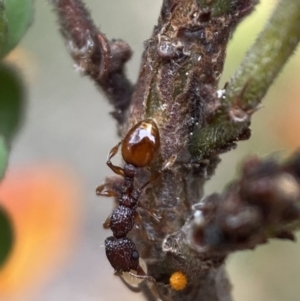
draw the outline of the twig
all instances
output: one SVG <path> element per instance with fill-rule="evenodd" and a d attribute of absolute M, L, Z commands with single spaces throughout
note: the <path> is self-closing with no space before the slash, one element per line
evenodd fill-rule
<path fill-rule="evenodd" d="M 92 78 L 98 86 L 100 86 L 116 110 L 112 114 L 121 125 L 124 120 L 124 114 L 130 103 L 133 88 L 131 84 L 124 74 L 124 64 L 131 58 L 131 50 L 127 43 L 121 40 L 115 40 L 109 41 L 103 33 L 95 26 L 85 5 L 79 0 L 49 0 L 53 5 L 58 16 L 58 20 L 61 28 L 61 31 L 70 54 L 75 62 L 78 70 Z"/>
<path fill-rule="evenodd" d="M 227 86 L 220 99 L 221 105 L 219 109 L 219 113 L 215 115 L 212 122 L 207 127 L 197 129 L 194 134 L 193 142 L 190 149 L 193 154 L 202 158 L 208 156 L 212 150 L 221 150 L 234 146 L 234 142 L 250 138 L 250 132 L 249 127 L 252 114 L 257 110 L 262 99 L 270 86 L 294 51 L 300 40 L 300 2 L 291 0 L 282 0 L 278 4 L 269 21 L 247 54 L 233 77 Z"/>
<path fill-rule="evenodd" d="M 93 24 L 87 11 L 80 0 L 52 0 L 59 18 L 63 34 L 76 63 L 101 86 L 119 113 L 114 114 L 121 124 L 126 113 L 128 118 L 123 129 L 124 136 L 128 128 L 145 118 L 153 118 L 158 126 L 161 140 L 159 155 L 150 167 L 151 172 L 161 171 L 163 166 L 169 166 L 162 171 L 160 176 L 139 198 L 142 231 L 130 231 L 129 235 L 135 243 L 141 256 L 147 263 L 148 273 L 156 282 L 155 289 L 147 289 L 147 282 L 142 285 L 144 292 L 153 293 L 162 300 L 179 301 L 199 300 L 206 301 L 231 301 L 230 287 L 224 268 L 225 259 L 229 253 L 237 250 L 252 248 L 270 238 L 294 239 L 291 230 L 299 228 L 300 174 L 300 155 L 280 166 L 273 160 L 263 162 L 256 158 L 249 159 L 244 165 L 242 176 L 221 195 L 214 194 L 198 203 L 202 196 L 204 183 L 213 173 L 220 160 L 218 156 L 233 147 L 236 141 L 250 138 L 250 117 L 257 109 L 261 99 L 296 46 L 300 36 L 300 1 L 282 0 L 262 33 L 225 90 L 218 91 L 218 82 L 223 69 L 227 43 L 240 20 L 252 12 L 258 1 L 251 0 L 164 0 L 158 24 L 155 28 L 152 36 L 145 44 L 139 79 L 131 97 L 131 87 L 123 73 L 123 65 L 130 55 L 125 50 L 124 42 L 108 42 L 104 35 Z M 170 276 L 179 271 L 188 278 L 181 291 L 169 283 Z M 149 177 L 148 171 L 140 169 L 135 177 L 136 184 L 145 183 Z M 120 182 L 108 179 L 106 184 L 119 186 Z M 159 220 L 142 208 L 151 208 Z M 118 100 L 123 87 L 125 97 Z M 173 157 L 171 166 L 164 164 Z"/>

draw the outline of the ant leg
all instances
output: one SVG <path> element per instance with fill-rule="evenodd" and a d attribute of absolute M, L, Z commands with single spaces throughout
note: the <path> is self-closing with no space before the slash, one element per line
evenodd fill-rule
<path fill-rule="evenodd" d="M 104 222 L 103 224 L 103 228 L 105 229 L 109 229 L 110 227 L 110 222 L 112 214 L 110 214 Z"/>
<path fill-rule="evenodd" d="M 150 179 L 146 182 L 138 189 L 137 190 L 139 194 L 141 193 L 146 186 L 155 181 L 156 181 L 156 179 L 160 176 L 161 172 L 160 170 L 159 172 L 155 174 L 150 176 Z"/>
<path fill-rule="evenodd" d="M 138 212 L 136 210 L 135 215 L 135 229 L 137 229 L 143 238 L 143 239 L 148 241 L 150 242 L 154 240 L 153 237 L 149 236 L 143 224 L 142 218 Z M 161 220 L 161 216 L 160 216 L 144 207 L 141 207 L 145 210 L 154 218 L 156 222 L 159 222 Z"/>
<path fill-rule="evenodd" d="M 161 174 L 161 173 L 167 169 L 168 169 L 173 165 L 177 158 L 177 154 L 173 155 L 169 158 L 161 169 L 156 173 L 151 175 L 149 180 L 145 183 L 138 189 L 138 193 L 141 193 L 144 188 L 151 183 L 157 180 L 157 179 Z"/>
<path fill-rule="evenodd" d="M 173 166 L 173 165 L 175 162 L 183 146 L 181 146 L 179 150 L 176 154 L 174 154 L 168 158 L 159 172 L 160 173 L 161 173 L 166 170 Z"/>
<path fill-rule="evenodd" d="M 146 280 L 149 289 L 152 293 L 155 298 L 156 301 L 162 301 L 157 290 L 156 285 L 157 282 L 156 282 L 155 278 L 146 274 L 140 265 L 138 267 L 137 274 L 135 274 L 131 272 L 129 272 L 130 275 L 134 277 L 143 281 L 144 280 Z"/>
<path fill-rule="evenodd" d="M 101 185 L 96 188 L 96 195 L 98 196 L 115 197 L 119 197 L 119 193 L 116 191 L 111 189 L 103 190 L 107 187 L 107 183 L 105 183 Z"/>
<path fill-rule="evenodd" d="M 153 241 L 153 239 L 149 237 L 143 226 L 142 221 L 142 219 L 138 212 L 136 212 L 135 217 L 135 228 L 139 231 L 142 236 L 144 240 Z"/>
<path fill-rule="evenodd" d="M 108 159 L 106 163 L 108 166 L 109 167 L 117 174 L 124 177 L 124 172 L 123 168 L 120 167 L 115 165 L 111 162 L 112 157 L 114 157 L 118 151 L 119 148 L 122 142 L 120 142 L 115 146 L 113 147 L 109 153 Z"/>
<path fill-rule="evenodd" d="M 162 173 L 164 171 L 172 166 L 176 160 L 178 155 L 178 153 L 174 155 L 173 155 L 167 160 L 162 168 L 156 173 L 151 175 L 149 180 L 142 185 L 139 189 L 137 189 L 138 194 L 140 195 L 144 188 L 151 183 L 157 180 L 157 179 Z M 142 208 L 147 211 L 150 215 L 152 217 L 159 223 L 162 218 L 163 217 L 155 212 L 155 211 L 145 207 L 141 202 L 138 202 L 138 206 Z M 141 217 L 137 214 L 136 218 L 141 221 Z"/>
<path fill-rule="evenodd" d="M 156 222 L 160 222 L 162 218 L 162 216 L 161 216 L 154 211 L 156 210 L 152 210 L 144 206 L 142 203 L 138 202 L 138 207 L 142 208 L 143 209 L 148 212 L 148 213 L 151 217 L 155 219 Z M 142 224 L 142 220 L 139 214 L 137 212 L 137 217 L 136 217 L 138 221 Z"/>
<path fill-rule="evenodd" d="M 146 274 L 140 265 L 139 265 L 137 269 L 136 274 L 132 272 L 129 271 L 128 274 L 133 277 L 141 280 L 146 280 L 151 282 L 156 283 L 156 281 L 153 277 Z"/>
<path fill-rule="evenodd" d="M 152 293 L 155 299 L 155 300 L 159 301 L 163 301 L 162 300 L 160 297 L 156 287 L 156 283 L 157 283 L 154 277 L 148 275 L 144 272 L 143 268 L 139 265 L 137 270 L 136 273 L 132 272 L 128 272 L 129 275 L 134 278 L 137 279 L 142 282 L 142 281 L 146 280 L 147 281 L 146 283 L 149 289 Z M 121 275 L 126 283 L 131 286 L 131 282 L 125 279 L 124 276 Z"/>

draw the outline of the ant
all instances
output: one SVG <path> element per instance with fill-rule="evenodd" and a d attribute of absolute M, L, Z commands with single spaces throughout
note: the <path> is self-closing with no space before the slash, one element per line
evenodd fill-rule
<path fill-rule="evenodd" d="M 114 235 L 105 239 L 105 245 L 106 255 L 110 263 L 117 273 L 121 274 L 126 272 L 135 277 L 141 279 L 154 280 L 152 277 L 147 275 L 139 264 L 139 254 L 133 241 L 127 237 L 128 232 L 132 230 L 137 216 L 136 208 L 141 205 L 138 201 L 140 194 L 146 186 L 158 177 L 152 177 L 138 189 L 134 189 L 134 181 L 137 169 L 149 166 L 153 160 L 160 146 L 160 137 L 158 128 L 153 119 L 147 119 L 141 121 L 131 128 L 123 140 L 111 149 L 106 164 L 117 174 L 123 177 L 122 187 L 119 193 L 111 188 L 105 191 L 106 184 L 100 185 L 96 190 L 97 196 L 113 196 L 118 197 L 119 205 L 113 211 L 104 224 L 104 228 L 110 228 Z M 121 147 L 121 153 L 125 163 L 123 168 L 113 165 L 111 161 Z M 132 273 L 131 270 L 136 271 L 137 274 Z"/>

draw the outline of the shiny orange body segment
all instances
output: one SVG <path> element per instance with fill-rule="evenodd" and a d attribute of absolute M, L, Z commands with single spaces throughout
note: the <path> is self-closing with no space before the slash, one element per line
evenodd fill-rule
<path fill-rule="evenodd" d="M 129 131 L 125 137 L 122 143 L 121 151 L 123 159 L 127 164 L 131 164 L 137 167 L 146 167 L 151 163 L 155 156 L 160 146 L 160 140 L 159 131 L 157 126 L 153 119 L 147 119 L 138 123 L 133 127 Z"/>

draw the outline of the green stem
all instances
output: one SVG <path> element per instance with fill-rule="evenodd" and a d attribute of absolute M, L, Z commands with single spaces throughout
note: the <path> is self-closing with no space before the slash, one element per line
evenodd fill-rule
<path fill-rule="evenodd" d="M 232 0 L 216 0 L 212 1 L 202 0 L 198 0 L 198 4 L 199 3 L 201 8 L 205 9 L 209 9 L 212 11 L 212 15 L 215 16 L 223 15 L 224 14 L 230 10 L 230 6 L 232 2 Z"/>
<path fill-rule="evenodd" d="M 1 181 L 4 176 L 5 172 L 8 162 L 8 156 L 9 152 L 7 144 L 5 139 L 1 134 L 0 136 L 0 179 Z"/>
<path fill-rule="evenodd" d="M 227 14 L 232 11 L 232 7 L 240 2 L 247 2 L 249 0 L 202 0 L 198 0 L 199 6 L 203 9 L 209 9 L 211 12 L 211 16 L 216 17 L 221 16 Z M 250 2 L 252 2 L 253 4 L 257 4 L 259 0 L 251 0 Z"/>
<path fill-rule="evenodd" d="M 249 51 L 236 72 L 228 86 L 226 93 L 226 104 L 232 104 L 240 95 L 242 96 L 241 103 L 246 107 L 255 109 L 282 68 L 294 51 L 300 39 L 300 1 L 296 0 L 281 0 L 275 10 L 269 21 Z"/>
<path fill-rule="evenodd" d="M 300 39 L 300 0 L 281 0 L 264 29 L 248 52 L 226 89 L 226 97 L 222 102 L 222 108 L 219 113 L 209 125 L 204 128 L 197 129 L 194 133 L 191 143 L 190 148 L 192 155 L 201 158 L 207 157 L 211 152 L 222 152 L 229 148 L 237 141 L 249 138 L 250 132 L 248 129 L 251 115 L 257 108 L 263 97 L 274 80 L 295 49 Z M 229 113 L 237 113 L 244 118 L 233 118 Z"/>

